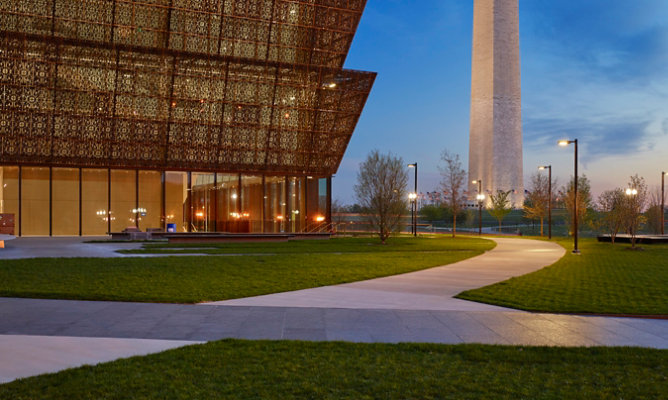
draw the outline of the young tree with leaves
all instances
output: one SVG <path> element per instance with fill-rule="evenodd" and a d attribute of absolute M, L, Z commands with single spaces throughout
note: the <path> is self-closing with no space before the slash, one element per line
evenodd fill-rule
<path fill-rule="evenodd" d="M 602 215 L 601 222 L 610 235 L 612 244 L 614 245 L 617 234 L 623 227 L 625 222 L 624 217 L 624 212 L 625 204 L 624 191 L 617 187 L 616 189 L 604 191 L 598 198 L 598 210 Z"/>
<path fill-rule="evenodd" d="M 644 179 L 636 174 L 630 178 L 626 192 L 625 190 L 626 200 L 626 205 L 624 215 L 625 225 L 627 230 L 631 236 L 631 240 L 632 248 L 635 248 L 636 242 L 637 232 L 641 224 L 645 223 L 645 218 L 643 213 L 647 203 L 648 195 L 648 189 Z"/>
<path fill-rule="evenodd" d="M 578 221 L 581 222 L 580 227 L 589 222 L 588 221 L 587 216 L 592 207 L 591 188 L 589 179 L 584 175 L 578 177 L 577 207 Z M 563 202 L 568 214 L 569 234 L 574 235 L 574 222 L 573 207 L 575 203 L 574 184 L 575 180 L 571 177 L 570 182 L 559 190 L 559 196 Z"/>
<path fill-rule="evenodd" d="M 512 205 L 510 201 L 509 197 L 512 191 L 507 191 L 497 190 L 497 194 L 492 194 L 489 196 L 490 200 L 490 205 L 487 211 L 493 217 L 498 220 L 499 224 L 499 232 L 501 232 L 502 225 L 502 221 L 508 213 L 509 214 L 512 210 Z"/>
<path fill-rule="evenodd" d="M 466 200 L 465 186 L 466 173 L 462 167 L 459 155 L 450 154 L 446 149 L 441 153 L 441 160 L 443 164 L 439 166 L 441 177 L 441 186 L 445 195 L 445 204 L 452 211 L 453 221 L 452 237 L 456 236 L 457 217 L 463 208 Z"/>
<path fill-rule="evenodd" d="M 540 221 L 540 236 L 544 236 L 544 220 L 548 214 L 549 190 L 549 178 L 540 173 L 536 173 L 530 177 L 530 185 L 528 190 L 528 194 L 525 198 L 525 202 L 523 206 L 525 217 L 529 219 Z M 553 186 L 556 186 L 556 181 L 553 180 Z"/>
<path fill-rule="evenodd" d="M 657 234 L 661 234 L 661 224 L 663 223 L 663 219 L 661 199 L 661 191 L 659 187 L 649 193 L 648 208 L 645 214 L 647 221 L 647 226 L 652 233 Z"/>
<path fill-rule="evenodd" d="M 374 150 L 368 155 L 366 160 L 361 164 L 357 177 L 357 183 L 354 187 L 355 196 L 368 220 L 379 236 L 384 245 L 389 235 L 400 232 L 402 217 L 407 210 L 406 195 L 406 188 L 408 177 L 403 160 L 391 154 L 380 154 L 378 150 Z"/>

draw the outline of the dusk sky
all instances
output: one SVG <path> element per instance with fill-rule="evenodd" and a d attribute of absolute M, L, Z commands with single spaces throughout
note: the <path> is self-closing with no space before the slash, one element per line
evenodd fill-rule
<path fill-rule="evenodd" d="M 661 170 L 668 171 L 668 0 L 519 0 L 525 183 L 539 165 L 551 164 L 561 187 L 573 173 L 573 147 L 558 148 L 557 139 L 578 137 L 580 144 L 580 171 L 590 178 L 595 197 L 603 190 L 626 186 L 629 176 L 637 173 L 645 178 L 651 187 L 659 186 Z M 359 164 L 373 148 L 401 156 L 406 163 L 419 162 L 419 190 L 423 192 L 435 190 L 441 179 L 437 168 L 443 148 L 460 155 L 465 170 L 468 164 L 468 150 L 473 0 L 369 0 L 344 67 L 378 72 L 378 77 L 334 181 L 333 197 L 348 205 L 354 202 L 353 188 Z"/>

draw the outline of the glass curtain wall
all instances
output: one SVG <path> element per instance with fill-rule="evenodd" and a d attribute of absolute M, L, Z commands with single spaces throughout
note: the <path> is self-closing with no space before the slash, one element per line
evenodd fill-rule
<path fill-rule="evenodd" d="M 157 171 L 139 171 L 139 183 L 138 202 L 139 206 L 136 213 L 139 221 L 139 229 L 146 230 L 150 228 L 157 229 L 163 228 L 162 223 L 162 213 L 161 209 L 162 197 L 162 173 Z"/>
<path fill-rule="evenodd" d="M 188 217 L 189 213 L 188 196 L 188 181 L 186 172 L 165 172 L 165 214 L 166 228 L 174 228 L 175 232 L 188 232 Z"/>
<path fill-rule="evenodd" d="M 216 192 L 217 202 L 216 218 L 217 224 L 217 231 L 222 232 L 239 232 L 239 221 L 241 218 L 239 185 L 239 174 L 225 174 L 219 173 L 217 176 L 217 188 Z"/>
<path fill-rule="evenodd" d="M 288 210 L 287 210 L 289 221 L 288 227 L 290 232 L 301 232 L 305 226 L 306 211 L 304 206 L 306 177 L 299 178 L 295 177 L 290 177 L 288 181 Z"/>
<path fill-rule="evenodd" d="M 135 214 L 134 210 L 137 208 L 136 199 L 136 171 L 132 170 L 110 170 L 111 180 L 111 198 L 110 215 L 112 216 L 111 225 L 111 232 L 120 232 L 129 227 L 136 227 Z"/>
<path fill-rule="evenodd" d="M 328 215 L 328 178 L 316 178 L 192 172 L 117 170 L 98 169 L 17 167 L 0 167 L 0 214 L 12 214 L 4 216 L 5 222 L 0 221 L 0 230 L 12 218 L 15 234 L 29 235 L 105 235 L 109 232 L 119 232 L 129 227 L 137 227 L 143 231 L 150 229 L 171 229 L 175 232 L 207 232 L 254 233 L 307 232 L 321 229 Z M 19 230 L 19 220 L 22 216 L 23 220 Z"/>
<path fill-rule="evenodd" d="M 252 176 L 242 175 L 241 180 L 241 199 L 242 201 L 240 221 L 243 229 L 248 232 L 262 233 L 263 209 L 263 189 L 261 176 Z"/>
<path fill-rule="evenodd" d="M 207 232 L 215 230 L 215 211 L 214 178 L 214 173 L 199 173 L 193 172 L 191 175 L 191 210 L 192 232 Z"/>
<path fill-rule="evenodd" d="M 287 218 L 286 217 L 286 177 L 265 176 L 265 194 L 264 199 L 265 203 L 264 232 L 269 233 L 278 233 L 286 231 Z"/>
<path fill-rule="evenodd" d="M 0 221 L 0 234 L 7 234 L 18 235 L 19 219 L 19 167 L 0 167 L 0 214 L 5 214 Z"/>
<path fill-rule="evenodd" d="M 81 208 L 82 228 L 82 235 L 104 235 L 109 231 L 108 222 L 109 215 L 108 194 L 108 171 L 105 169 L 82 169 L 82 204 Z M 111 217 L 113 222 L 114 217 Z"/>
<path fill-rule="evenodd" d="M 22 235 L 29 236 L 49 236 L 49 230 L 50 217 L 49 208 L 49 168 L 33 167 L 22 167 L 21 186 L 22 189 L 21 198 L 22 217 L 21 226 Z"/>
<path fill-rule="evenodd" d="M 306 204 L 307 212 L 306 225 L 304 230 L 308 232 L 314 232 L 321 231 L 326 228 L 327 208 L 327 178 L 310 178 L 306 180 Z"/>
<path fill-rule="evenodd" d="M 62 235 L 73 236 L 79 235 L 79 169 L 67 168 L 52 168 L 52 202 L 51 206 L 52 230 L 52 236 Z"/>

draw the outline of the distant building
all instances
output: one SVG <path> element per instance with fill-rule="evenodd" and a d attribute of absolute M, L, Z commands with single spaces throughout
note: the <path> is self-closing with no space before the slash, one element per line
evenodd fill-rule
<path fill-rule="evenodd" d="M 374 81 L 375 73 L 342 69 L 365 4 L 365 0 L 168 0 L 142 1 L 56 0 L 26 1 L 0 0 L 0 214 L 13 214 L 17 235 L 101 235 L 134 226 L 144 229 L 173 227 L 179 232 L 202 231 L 254 232 L 306 231 L 331 220 L 331 176 L 336 172 Z"/>

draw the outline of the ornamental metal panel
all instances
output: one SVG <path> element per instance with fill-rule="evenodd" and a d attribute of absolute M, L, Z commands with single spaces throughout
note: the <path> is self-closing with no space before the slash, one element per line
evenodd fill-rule
<path fill-rule="evenodd" d="M 230 0 L 187 1 L 182 0 L 104 1 L 46 0 L 0 1 L 0 163 L 63 166 L 174 169 L 326 175 L 335 173 L 373 84 L 375 73 L 341 69 L 365 2 L 361 0 L 266 1 Z"/>

